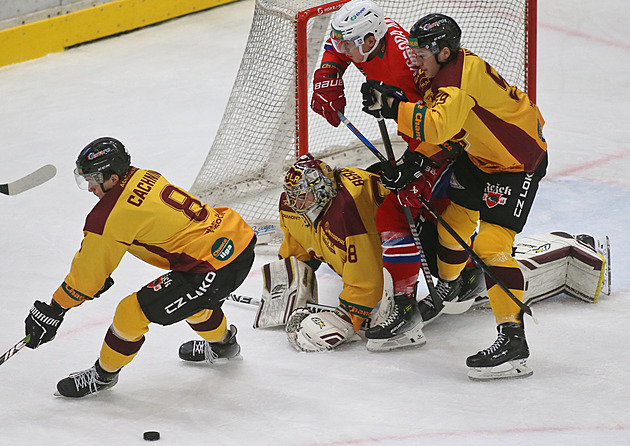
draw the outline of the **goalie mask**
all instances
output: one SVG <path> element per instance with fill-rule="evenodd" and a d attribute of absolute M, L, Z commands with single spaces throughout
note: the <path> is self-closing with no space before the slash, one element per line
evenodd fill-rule
<path fill-rule="evenodd" d="M 80 153 L 76 162 L 76 167 L 74 171 L 76 181 L 79 187 L 87 190 L 90 186 L 101 184 L 110 178 L 112 174 L 116 174 L 121 180 L 126 175 L 130 167 L 131 159 L 129 154 L 122 143 L 116 139 L 111 137 L 103 137 L 95 140 L 88 144 Z"/>
<path fill-rule="evenodd" d="M 425 48 L 430 50 L 432 54 L 437 55 L 444 47 L 448 47 L 451 51 L 450 60 L 456 57 L 460 46 L 461 33 L 461 29 L 453 19 L 445 15 L 436 13 L 424 16 L 413 25 L 409 33 L 408 39 L 410 48 L 417 50 L 421 48 Z"/>
<path fill-rule="evenodd" d="M 287 173 L 284 179 L 284 189 L 289 206 L 302 217 L 305 226 L 310 226 L 319 216 L 329 203 L 337 194 L 334 178 L 334 171 L 329 165 L 315 158 L 310 153 L 300 157 Z"/>
<path fill-rule="evenodd" d="M 365 42 L 365 38 L 370 34 L 373 34 L 377 42 L 384 37 L 387 31 L 387 27 L 382 9 L 371 0 L 352 0 L 341 7 L 332 19 L 331 28 L 331 40 L 336 51 L 343 54 L 348 54 L 352 49 L 356 47 L 364 58 L 363 62 L 365 62 L 369 54 L 364 53 L 362 47 Z"/>

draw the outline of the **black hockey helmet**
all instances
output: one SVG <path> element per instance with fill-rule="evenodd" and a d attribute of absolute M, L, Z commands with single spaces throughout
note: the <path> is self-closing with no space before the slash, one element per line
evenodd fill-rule
<path fill-rule="evenodd" d="M 89 143 L 80 153 L 77 159 L 75 173 L 78 182 L 80 177 L 86 180 L 90 179 L 93 183 L 101 184 L 110 178 L 112 174 L 118 175 L 121 179 L 126 175 L 130 168 L 131 162 L 131 158 L 129 154 L 122 143 L 116 139 L 111 137 L 101 137 Z"/>
<path fill-rule="evenodd" d="M 408 37 L 409 45 L 412 49 L 425 48 L 429 49 L 433 55 L 437 55 L 444 47 L 448 47 L 451 51 L 452 55 L 456 55 L 460 46 L 461 34 L 461 29 L 453 19 L 445 15 L 437 13 L 433 13 L 425 16 L 419 20 L 412 26 Z"/>

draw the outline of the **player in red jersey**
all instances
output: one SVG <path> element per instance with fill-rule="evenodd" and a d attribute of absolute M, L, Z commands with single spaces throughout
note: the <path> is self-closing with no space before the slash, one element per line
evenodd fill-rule
<path fill-rule="evenodd" d="M 382 9 L 371 0 L 352 0 L 340 8 L 333 18 L 331 35 L 326 44 L 321 66 L 314 74 L 313 94 L 311 106 L 314 111 L 326 118 L 331 125 L 338 126 L 340 122 L 336 111 L 344 112 L 346 103 L 342 76 L 351 64 L 355 65 L 367 79 L 400 86 L 407 99 L 416 102 L 423 100 L 414 80 L 418 75 L 418 66 L 414 52 L 409 48 L 407 39 L 408 33 L 394 21 L 384 16 Z M 389 194 L 379 208 L 376 217 L 376 223 L 382 238 L 383 265 L 392 277 L 396 304 L 395 312 L 398 316 L 391 319 L 390 323 L 370 332 L 370 336 L 377 336 L 373 341 L 375 351 L 379 342 L 384 344 L 382 350 L 420 344 L 411 342 L 404 333 L 421 327 L 422 320 L 415 303 L 416 293 L 415 288 L 421 264 L 421 256 L 415 244 L 400 201 L 395 194 Z M 428 198 L 435 183 L 452 157 L 443 148 L 402 135 L 411 147 L 403 156 L 408 165 L 415 165 L 424 173 L 426 165 L 414 151 L 422 144 L 422 153 L 433 162 L 426 174 L 412 185 L 422 190 Z M 448 201 L 443 199 L 441 204 L 435 203 L 442 210 Z M 419 208 L 412 211 L 414 218 L 420 213 Z M 412 176 L 418 172 L 409 172 Z M 384 185 L 389 188 L 386 179 Z"/>

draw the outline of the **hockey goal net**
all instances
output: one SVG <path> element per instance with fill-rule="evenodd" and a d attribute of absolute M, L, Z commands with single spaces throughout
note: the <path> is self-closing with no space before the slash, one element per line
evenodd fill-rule
<path fill-rule="evenodd" d="M 256 0 L 252 25 L 243 58 L 218 132 L 202 167 L 192 187 L 192 192 L 211 206 L 228 206 L 236 210 L 257 230 L 259 241 L 267 241 L 270 235 L 277 231 L 278 204 L 282 186 L 283 174 L 299 155 L 309 152 L 336 167 L 366 167 L 376 160 L 344 125 L 334 128 L 323 118 L 310 110 L 312 76 L 322 57 L 324 43 L 329 34 L 331 15 L 347 1 L 324 2 L 313 0 Z M 420 18 L 429 13 L 438 12 L 454 17 L 462 29 L 462 46 L 484 58 L 510 83 L 528 93 L 534 101 L 535 90 L 536 0 L 377 0 L 387 16 L 408 30 Z M 380 144 L 380 133 L 375 119 L 361 111 L 360 86 L 365 79 L 356 68 L 350 66 L 344 76 L 347 103 L 345 115 L 366 137 L 376 144 Z M 390 123 L 389 129 L 398 152 L 402 142 L 396 135 L 395 123 Z"/>

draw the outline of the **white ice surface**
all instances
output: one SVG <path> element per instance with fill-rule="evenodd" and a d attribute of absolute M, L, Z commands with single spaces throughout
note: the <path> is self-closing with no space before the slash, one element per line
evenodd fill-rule
<path fill-rule="evenodd" d="M 526 324 L 534 375 L 527 379 L 480 383 L 467 380 L 465 358 L 495 341 L 495 325 L 491 312 L 482 309 L 457 316 L 444 316 L 426 328 L 426 347 L 383 354 L 368 353 L 361 341 L 324 354 L 295 353 L 280 330 L 252 330 L 254 308 L 229 302 L 224 307 L 230 322 L 237 324 L 244 359 L 217 367 L 185 365 L 177 357 L 177 346 L 195 336 L 185 323 L 152 328 L 138 357 L 122 371 L 119 383 L 113 390 L 76 401 L 52 397 L 57 380 L 93 364 L 118 301 L 157 276 L 160 272 L 129 256 L 114 274 L 116 285 L 102 298 L 70 311 L 55 341 L 35 350 L 24 349 L 0 367 L 0 445 L 140 445 L 143 431 L 156 430 L 162 433 L 161 445 L 484 445 L 630 445 L 630 361 L 629 357 L 630 281 L 627 276 L 630 182 L 630 35 L 626 0 L 539 0 L 538 103 L 547 122 L 544 133 L 549 143 L 550 165 L 523 235 L 555 230 L 610 235 L 612 247 L 613 293 L 592 306 L 563 296 L 533 306 L 540 324 Z M 217 131 L 244 48 L 254 4 L 246 0 L 139 31 L 0 69 L 0 183 L 11 181 L 49 162 L 58 166 L 58 176 L 44 185 L 14 197 L 1 196 L 1 271 L 0 354 L 23 337 L 23 321 L 34 299 L 48 300 L 65 275 L 81 240 L 84 218 L 96 199 L 76 187 L 71 170 L 79 150 L 94 138 L 111 134 L 129 147 L 135 165 L 160 171 L 171 181 L 186 188 L 191 185 Z M 341 282 L 329 269 L 319 273 L 322 302 L 334 304 Z M 274 257 L 260 254 L 240 293 L 259 297 L 261 285 L 260 266 Z"/>

